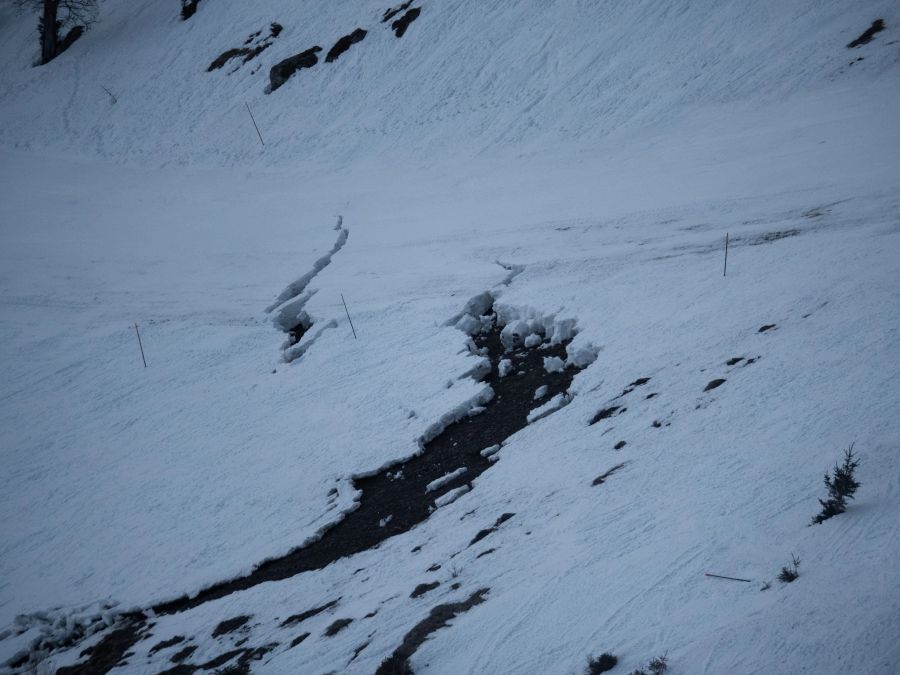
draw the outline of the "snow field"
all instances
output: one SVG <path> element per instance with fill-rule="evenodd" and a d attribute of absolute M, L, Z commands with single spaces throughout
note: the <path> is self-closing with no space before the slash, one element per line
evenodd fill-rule
<path fill-rule="evenodd" d="M 107 1 L 101 22 L 52 66 L 32 70 L 33 18 L 0 8 L 0 147 L 0 664 L 40 636 L 200 590 L 321 535 L 359 500 L 350 481 L 420 452 L 422 441 L 491 398 L 470 376 L 484 365 L 466 346 L 474 324 L 462 315 L 492 298 L 505 323 L 521 322 L 520 337 L 576 334 L 568 361 L 582 366 L 566 396 L 533 411 L 530 425 L 491 450 L 494 465 L 410 532 L 320 570 L 224 597 L 183 613 L 160 617 L 121 672 L 160 672 L 178 648 L 148 653 L 161 640 L 184 634 L 198 664 L 248 638 L 250 646 L 279 643 L 252 671 L 372 673 L 432 607 L 490 588 L 484 601 L 433 634 L 412 657 L 414 672 L 577 673 L 590 653 L 616 652 L 623 673 L 668 650 L 672 673 L 895 673 L 899 662 L 898 409 L 900 201 L 896 7 L 890 3 L 765 2 L 738 8 L 706 3 L 429 3 L 401 40 L 377 21 L 386 6 L 375 2 L 204 4 L 188 23 L 160 3 Z M 325 47 L 358 25 L 372 32 L 335 63 L 304 71 L 268 97 L 263 92 L 268 65 L 317 43 Z M 862 486 L 847 513 L 813 528 L 824 473 L 855 440 Z M 233 74 L 204 72 L 211 58 L 275 19 L 286 28 L 268 51 Z M 289 355 L 283 348 L 289 314 L 304 311 L 315 323 Z M 843 48 L 878 15 L 889 25 L 864 51 Z M 802 560 L 799 580 L 760 592 L 794 553 Z M 75 662 L 100 634 L 41 663 L 45 671 Z M 244 613 L 253 617 L 239 632 L 212 639 L 212 626 Z M 340 598 L 337 604 L 296 626 L 281 627 L 286 617 Z M 250 102 L 268 142 L 262 150 L 244 114 Z M 506 513 L 515 514 L 474 546 L 473 536 Z M 751 578 L 751 585 L 705 578 L 704 571 Z M 149 367 L 142 369 L 133 323 L 140 325 Z M 725 232 L 731 239 L 727 277 L 721 276 Z M 614 404 L 618 414 L 590 425 L 595 413 Z M 340 294 L 346 297 L 360 339 L 348 326 Z M 411 590 L 433 580 L 441 585 L 415 599 Z M 331 637 L 327 626 L 349 617 L 353 622 Z M 112 107 L 100 84 L 120 96 Z"/>

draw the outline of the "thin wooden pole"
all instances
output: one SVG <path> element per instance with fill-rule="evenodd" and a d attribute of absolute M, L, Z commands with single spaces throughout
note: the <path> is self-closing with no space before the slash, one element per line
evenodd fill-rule
<path fill-rule="evenodd" d="M 355 330 L 352 323 L 352 319 L 350 317 L 349 311 L 345 300 L 343 294 L 341 294 L 341 298 L 352 330 L 353 331 L 354 339 L 358 339 Z"/>
<path fill-rule="evenodd" d="M 724 264 L 723 277 L 727 275 L 727 259 L 728 255 L 729 237 L 729 233 L 726 233 L 725 248 L 725 260 Z"/>
<path fill-rule="evenodd" d="M 138 324 L 136 322 L 134 326 L 139 344 L 140 349 L 143 363 L 143 364 L 146 369 L 147 365 L 141 339 L 138 328 Z"/>
<path fill-rule="evenodd" d="M 709 573 L 705 573 L 705 576 L 737 581 L 750 583 L 753 581 L 749 579 L 738 578 L 727 576 L 720 575 Z"/>
<path fill-rule="evenodd" d="M 263 146 L 265 145 L 259 129 L 248 103 L 244 102 L 256 130 L 258 134 L 260 142 Z"/>

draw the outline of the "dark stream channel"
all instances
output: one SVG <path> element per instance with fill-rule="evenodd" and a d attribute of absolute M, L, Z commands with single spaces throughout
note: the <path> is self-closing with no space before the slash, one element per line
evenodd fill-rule
<path fill-rule="evenodd" d="M 570 366 L 555 372 L 546 372 L 543 359 L 550 357 L 566 358 L 567 341 L 552 345 L 546 335 L 541 343 L 529 348 L 522 346 L 524 335 L 518 336 L 517 347 L 507 350 L 501 340 L 501 328 L 491 307 L 481 319 L 482 332 L 473 336 L 474 352 L 490 360 L 490 371 L 481 378 L 495 393 L 480 413 L 452 423 L 425 445 L 421 454 L 395 464 L 369 477 L 354 479 L 354 486 L 362 491 L 359 507 L 323 533 L 320 539 L 279 558 L 263 562 L 249 575 L 213 585 L 192 597 L 185 596 L 151 607 L 156 614 L 173 614 L 266 582 L 286 579 L 303 572 L 320 569 L 341 558 L 374 548 L 390 537 L 406 532 L 429 517 L 442 495 L 466 485 L 471 489 L 473 481 L 494 463 L 480 451 L 500 444 L 527 425 L 529 413 L 558 394 L 566 392 L 579 368 Z M 147 613 L 139 611 L 124 615 L 121 623 L 98 643 L 80 653 L 88 660 L 57 670 L 57 675 L 91 675 L 126 665 L 132 646 L 149 636 L 151 626 Z M 462 603 L 439 605 L 407 634 L 404 642 L 378 672 L 409 672 L 406 661 L 431 632 L 445 625 L 450 618 L 483 600 L 486 587 Z M 238 658 L 235 673 L 249 673 L 249 661 L 263 656 L 274 644 L 253 648 L 234 649 L 205 664 L 180 663 L 167 672 L 190 673 L 224 664 L 228 659 Z M 428 491 L 428 485 L 462 468 L 466 471 Z M 507 358 L 512 364 L 504 378 L 499 375 L 499 363 Z M 31 662 L 31 654 L 12 667 L 26 668 Z M 536 389 L 546 385 L 544 395 L 535 401 Z M 512 514 L 505 514 L 498 519 L 496 526 Z M 491 531 L 483 530 L 472 543 Z"/>
<path fill-rule="evenodd" d="M 478 352 L 490 360 L 491 371 L 481 380 L 493 388 L 494 396 L 481 413 L 452 423 L 425 446 L 421 454 L 395 464 L 370 477 L 355 479 L 354 486 L 362 492 L 360 505 L 322 535 L 320 539 L 279 558 L 264 562 L 248 575 L 216 584 L 191 597 L 183 597 L 156 605 L 152 609 L 158 614 L 168 614 L 186 610 L 264 582 L 282 580 L 303 572 L 320 569 L 337 560 L 375 547 L 388 538 L 406 532 L 429 517 L 439 497 L 472 481 L 491 466 L 492 460 L 481 455 L 482 450 L 501 443 L 526 426 L 529 412 L 567 389 L 579 368 L 571 367 L 549 374 L 544 367 L 544 358 L 555 356 L 565 360 L 567 342 L 551 345 L 548 338 L 533 348 L 518 347 L 506 352 L 500 338 L 502 327 L 497 324 L 496 315 L 489 310 L 490 328 L 472 337 Z M 431 491 L 425 491 L 428 484 L 462 467 L 466 468 L 465 473 Z M 499 375 L 499 362 L 504 358 L 512 360 L 512 368 L 504 378 Z M 546 394 L 537 402 L 533 397 L 540 386 L 547 386 Z"/>

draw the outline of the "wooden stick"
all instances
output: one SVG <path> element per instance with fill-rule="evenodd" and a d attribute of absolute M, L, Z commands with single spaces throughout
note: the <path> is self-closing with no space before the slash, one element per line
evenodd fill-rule
<path fill-rule="evenodd" d="M 352 331 L 353 331 L 354 339 L 358 339 L 354 328 L 350 316 L 343 294 L 341 294 L 342 302 L 344 306 Z"/>
<path fill-rule="evenodd" d="M 107 87 L 101 85 L 104 90 L 111 97 L 113 104 L 117 104 L 117 99 Z"/>
<path fill-rule="evenodd" d="M 141 353 L 143 364 L 146 369 L 147 365 L 141 340 L 138 328 L 138 324 L 135 322 L 134 326 L 137 336 Z"/>
<path fill-rule="evenodd" d="M 753 581 L 749 579 L 738 578 L 727 576 L 720 575 L 709 573 L 705 573 L 705 576 L 737 581 L 750 583 Z"/>
<path fill-rule="evenodd" d="M 727 261 L 728 251 L 729 239 L 729 235 L 730 234 L 726 233 L 725 250 L 725 260 L 724 264 L 723 277 L 727 275 Z"/>
<path fill-rule="evenodd" d="M 259 129 L 256 122 L 248 103 L 245 101 L 245 105 L 258 134 L 260 142 L 263 146 L 265 145 Z"/>

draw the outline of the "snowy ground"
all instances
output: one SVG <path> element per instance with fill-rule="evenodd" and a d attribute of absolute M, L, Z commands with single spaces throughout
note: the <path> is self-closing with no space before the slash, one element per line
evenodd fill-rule
<path fill-rule="evenodd" d="M 253 672 L 370 673 L 438 603 L 461 602 L 483 587 L 486 599 L 433 634 L 411 659 L 415 672 L 580 673 L 589 654 L 617 653 L 624 673 L 667 651 L 672 673 L 895 673 L 900 666 L 900 84 L 887 4 L 816 11 L 794 2 L 785 21 L 804 21 L 811 34 L 772 30 L 727 58 L 709 59 L 717 75 L 680 98 L 671 82 L 651 104 L 628 89 L 621 112 L 600 85 L 622 92 L 640 50 L 624 51 L 623 61 L 602 77 L 559 60 L 546 78 L 585 93 L 563 102 L 547 87 L 535 104 L 532 135 L 520 109 L 441 120 L 445 78 L 410 104 L 428 110 L 408 140 L 399 108 L 382 115 L 378 135 L 319 119 L 350 84 L 311 83 L 318 98 L 303 110 L 314 132 L 291 139 L 290 106 L 303 99 L 294 80 L 268 98 L 262 80 L 238 73 L 240 86 L 258 93 L 264 123 L 277 131 L 265 151 L 243 147 L 236 120 L 227 142 L 178 118 L 202 110 L 207 125 L 220 97 L 236 95 L 203 72 L 208 99 L 189 101 L 167 120 L 149 97 L 129 103 L 124 67 L 97 63 L 117 22 L 127 22 L 121 3 L 109 3 L 107 20 L 60 60 L 58 73 L 5 66 L 0 164 L 0 663 L 26 648 L 47 626 L 35 613 L 90 615 L 107 601 L 115 611 L 145 607 L 249 571 L 314 537 L 353 505 L 352 475 L 370 472 L 417 451 L 417 441 L 440 416 L 477 396 L 482 386 L 465 376 L 474 364 L 464 334 L 449 324 L 471 297 L 490 289 L 506 314 L 574 320 L 579 330 L 571 349 L 598 349 L 598 359 L 572 382 L 573 403 L 517 433 L 471 491 L 380 548 L 157 620 L 121 672 L 159 672 L 184 645 L 197 645 L 189 661 L 199 665 L 247 638 L 246 647 L 279 644 L 253 665 Z M 415 53 L 443 26 L 451 37 L 428 59 L 415 60 L 414 77 L 440 68 L 478 12 L 433 3 L 397 42 L 389 32 L 354 46 L 367 54 Z M 113 79 L 127 105 L 151 107 L 146 119 L 127 109 L 96 129 L 84 99 L 90 88 L 76 79 L 70 105 L 32 120 L 42 89 L 31 79 L 79 76 Z M 339 217 L 349 234 L 329 263 L 309 281 L 306 310 L 316 322 L 300 345 L 310 347 L 289 365 L 281 356 L 286 336 L 264 309 L 335 246 Z M 859 496 L 846 514 L 813 528 L 824 473 L 854 441 L 861 458 Z M 244 9 L 203 4 L 192 24 L 173 23 L 170 30 L 223 32 L 223 48 L 274 18 L 284 20 L 288 4 L 272 2 L 265 16 L 240 19 Z M 301 30 L 337 36 L 353 29 L 356 13 L 374 26 L 384 6 L 337 3 Z M 506 85 L 449 98 L 467 104 L 513 103 L 533 78 L 513 73 Z M 772 7 L 737 16 L 723 12 L 707 28 L 742 20 L 748 35 L 770 25 Z M 865 53 L 843 46 L 879 15 L 889 25 Z M 665 50 L 670 69 L 689 79 L 700 49 Z M 79 661 L 86 642 L 48 656 L 40 672 Z M 490 27 L 506 26 L 534 8 L 484 10 Z M 699 9 L 675 12 L 673 42 L 683 44 Z M 773 581 L 793 552 L 801 559 L 801 577 L 790 586 Z M 281 627 L 284 618 L 340 598 L 339 603 L 297 625 Z M 771 42 L 793 45 L 756 71 L 749 65 Z M 238 632 L 210 638 L 220 620 L 250 615 Z M 505 513 L 515 513 L 486 539 L 467 549 L 474 535 Z M 552 40 L 563 42 L 578 25 L 565 11 Z M 197 54 L 173 40 L 171 69 Z M 446 153 L 469 132 L 481 152 Z M 616 404 L 628 409 L 592 426 L 597 411 Z M 360 119 L 364 96 L 349 97 L 347 119 Z M 703 577 L 705 571 L 752 579 L 748 585 Z M 525 268 L 507 287 L 500 262 Z M 143 369 L 133 326 L 140 325 L 149 368 Z M 618 8 L 620 22 L 660 18 Z M 186 642 L 149 654 L 154 645 L 177 634 Z M 721 276 L 725 233 L 730 233 L 728 277 Z M 346 297 L 359 336 L 355 341 L 340 300 Z M 267 64 L 296 51 L 279 41 Z M 409 597 L 418 583 L 441 582 L 420 598 Z M 324 632 L 337 619 L 354 619 L 333 637 Z M 618 400 L 626 385 L 643 376 L 651 380 Z M 405 83 L 403 63 L 392 63 L 391 77 Z M 140 4 L 150 26 L 160 9 Z M 622 463 L 600 486 L 593 478 Z M 615 132 L 588 129 L 608 119 Z"/>

